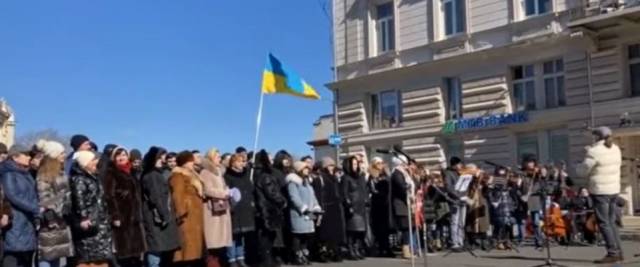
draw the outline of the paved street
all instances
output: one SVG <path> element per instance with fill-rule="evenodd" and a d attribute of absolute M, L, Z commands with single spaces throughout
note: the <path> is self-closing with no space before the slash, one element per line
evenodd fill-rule
<path fill-rule="evenodd" d="M 467 253 L 459 254 L 453 254 L 444 258 L 442 252 L 428 257 L 427 266 L 434 267 L 463 267 L 467 266 L 472 267 L 495 266 L 524 267 L 535 266 L 544 263 L 546 253 L 538 251 L 530 247 L 521 248 L 520 253 L 495 251 L 488 253 L 477 251 L 478 258 L 475 258 Z M 592 266 L 598 266 L 591 263 L 591 262 L 604 256 L 604 248 L 600 247 L 553 247 L 552 254 L 557 263 L 567 266 L 573 267 Z M 355 262 L 345 262 L 341 264 L 327 265 L 333 267 L 340 267 L 344 266 L 355 267 L 409 267 L 411 262 L 397 259 L 383 259 L 373 258 L 365 261 Z M 631 266 L 640 267 L 640 258 L 633 258 L 633 254 L 640 253 L 640 243 L 636 242 L 624 242 L 624 249 L 627 260 L 621 265 L 599 265 L 602 266 Z M 423 267 L 424 263 L 423 259 L 416 259 L 416 266 Z M 314 266 L 322 266 L 322 264 L 314 264 Z"/>

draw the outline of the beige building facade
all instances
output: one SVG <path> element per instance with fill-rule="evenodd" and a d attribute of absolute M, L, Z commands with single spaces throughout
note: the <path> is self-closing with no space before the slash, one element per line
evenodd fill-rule
<path fill-rule="evenodd" d="M 12 110 L 4 100 L 0 99 L 0 143 L 4 143 L 7 147 L 11 147 L 13 145 L 15 136 L 15 118 Z"/>
<path fill-rule="evenodd" d="M 367 157 L 380 156 L 376 151 L 398 145 L 418 160 L 432 167 L 442 166 L 450 156 L 459 156 L 469 162 L 482 163 L 489 161 L 509 166 L 515 166 L 524 154 L 535 154 L 542 163 L 566 163 L 570 166 L 582 159 L 586 146 L 590 144 L 589 127 L 606 125 L 613 129 L 626 158 L 640 158 L 640 126 L 632 123 L 640 119 L 640 82 L 640 8 L 634 0 L 621 1 L 617 7 L 605 7 L 594 1 L 550 0 L 333 0 L 334 49 L 338 80 L 328 85 L 337 99 L 338 112 L 338 132 L 343 136 L 342 155 L 361 153 Z M 624 161 L 623 195 L 630 203 L 626 213 L 631 215 L 640 205 L 640 174 L 634 161 Z M 584 184 L 584 179 L 577 179 L 578 184 Z"/>

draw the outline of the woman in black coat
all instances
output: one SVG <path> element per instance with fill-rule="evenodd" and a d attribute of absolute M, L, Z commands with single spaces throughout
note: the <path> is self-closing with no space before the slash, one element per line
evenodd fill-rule
<path fill-rule="evenodd" d="M 111 162 L 107 168 L 103 181 L 105 188 L 106 201 L 108 205 L 113 228 L 113 238 L 115 253 L 119 266 L 124 267 L 134 267 L 141 266 L 140 256 L 146 252 L 146 242 L 142 223 L 141 200 L 141 195 L 138 182 L 131 172 L 131 166 L 127 149 L 119 147 L 114 150 L 111 155 Z"/>
<path fill-rule="evenodd" d="M 276 177 L 273 175 L 273 171 L 268 154 L 265 150 L 260 150 L 256 156 L 255 168 L 256 168 L 254 176 L 255 184 L 257 207 L 257 223 L 259 243 L 259 252 L 260 262 L 266 267 L 278 266 L 280 264 L 273 258 L 273 247 L 284 247 L 282 228 L 285 221 L 284 211 L 287 205 L 287 200 L 282 194 L 281 188 Z"/>
<path fill-rule="evenodd" d="M 171 203 L 167 172 L 163 169 L 164 163 L 164 159 L 167 153 L 165 149 L 153 146 L 145 155 L 143 161 L 143 170 L 141 184 L 143 203 L 142 207 L 143 217 L 143 222 L 148 249 L 147 258 L 148 266 L 168 266 L 173 260 L 173 251 L 180 247 L 180 242 L 174 214 L 170 211 Z"/>
<path fill-rule="evenodd" d="M 322 262 L 332 261 L 335 262 L 341 262 L 342 258 L 340 246 L 346 242 L 345 223 L 343 204 L 343 197 L 341 193 L 341 187 L 338 178 L 335 173 L 336 168 L 335 161 L 329 157 L 322 160 L 322 166 L 319 177 L 312 182 L 315 194 L 319 204 L 325 212 L 321 217 L 316 233 L 317 240 L 319 244 L 318 259 Z"/>
<path fill-rule="evenodd" d="M 364 249 L 364 240 L 366 236 L 367 225 L 366 224 L 366 207 L 369 201 L 366 179 L 360 175 L 361 171 L 358 159 L 354 155 L 343 160 L 343 169 L 345 173 L 341 180 L 342 191 L 344 196 L 344 205 L 346 216 L 347 241 L 349 250 L 349 259 L 356 260 L 360 260 L 364 259 L 364 254 L 362 250 Z"/>
<path fill-rule="evenodd" d="M 72 236 L 74 243 L 75 252 L 74 257 L 76 264 L 88 266 L 107 267 L 113 257 L 112 250 L 112 235 L 110 222 L 107 205 L 104 200 L 104 190 L 101 182 L 97 177 L 98 170 L 97 168 L 98 160 L 96 156 L 93 152 L 86 151 L 77 152 L 70 173 L 71 178 L 70 183 L 72 206 L 71 220 L 73 224 L 72 231 Z"/>
<path fill-rule="evenodd" d="M 374 158 L 372 161 L 371 168 L 369 172 L 369 183 L 371 194 L 371 221 L 376 223 L 371 224 L 372 229 L 379 256 L 386 257 L 395 257 L 389 241 L 389 237 L 394 228 L 393 217 L 391 207 L 391 186 L 389 177 L 386 172 L 383 160 L 379 158 Z"/>
<path fill-rule="evenodd" d="M 241 193 L 240 201 L 232 204 L 232 210 L 233 246 L 226 249 L 228 260 L 231 266 L 246 267 L 245 258 L 245 247 L 250 241 L 248 236 L 256 230 L 255 223 L 255 214 L 256 212 L 254 194 L 254 186 L 250 178 L 250 170 L 246 168 L 246 163 L 243 156 L 239 154 L 235 154 L 231 157 L 230 166 L 225 172 L 224 177 L 226 183 L 230 189 L 236 189 Z"/>

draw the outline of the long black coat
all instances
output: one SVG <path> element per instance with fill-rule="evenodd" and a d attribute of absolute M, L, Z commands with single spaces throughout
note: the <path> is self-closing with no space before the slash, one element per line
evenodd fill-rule
<path fill-rule="evenodd" d="M 259 228 L 276 233 L 276 237 L 274 246 L 279 247 L 284 246 L 282 236 L 282 228 L 285 224 L 285 216 L 284 212 L 287 205 L 287 199 L 283 196 L 280 185 L 277 180 L 272 174 L 260 171 L 258 171 L 254 176 L 256 177 L 255 186 L 257 206 L 257 213 L 259 221 Z"/>
<path fill-rule="evenodd" d="M 86 172 L 74 164 L 70 172 L 71 176 L 70 188 L 71 188 L 72 209 L 71 220 L 73 225 L 72 230 L 72 235 L 74 243 L 76 262 L 81 263 L 109 261 L 113 258 L 112 249 L 112 236 L 110 220 L 107 205 L 104 199 L 104 192 L 102 184 L 97 177 Z M 83 230 L 80 226 L 81 222 L 86 219 L 91 220 L 92 226 L 87 230 Z"/>
<path fill-rule="evenodd" d="M 151 252 L 163 252 L 172 251 L 180 247 L 179 234 L 177 228 L 175 215 L 170 211 L 171 203 L 171 198 L 168 181 L 167 173 L 161 169 L 154 169 L 144 174 L 141 180 L 141 187 L 143 199 L 142 211 L 143 215 L 143 222 L 148 249 Z"/>
<path fill-rule="evenodd" d="M 360 232 L 365 232 L 367 228 L 366 221 L 367 211 L 366 209 L 369 201 L 367 185 L 365 178 L 360 175 L 353 175 L 345 174 L 341 180 L 342 190 L 345 197 L 344 200 L 344 204 L 346 212 L 346 225 L 347 231 Z"/>
<path fill-rule="evenodd" d="M 391 233 L 394 226 L 391 202 L 391 183 L 388 176 L 384 175 L 376 179 L 370 178 L 371 196 L 371 215 L 372 227 L 372 231 L 378 236 L 387 235 Z"/>
<path fill-rule="evenodd" d="M 396 227 L 401 230 L 405 230 L 409 228 L 407 199 L 409 184 L 406 183 L 404 175 L 401 171 L 397 169 L 393 171 L 391 178 L 391 189 L 392 209 L 395 220 Z"/>
<path fill-rule="evenodd" d="M 110 211 L 111 221 L 120 221 L 121 225 L 118 227 L 112 227 L 114 239 L 114 246 L 116 250 L 116 256 L 121 259 L 133 257 L 139 257 L 142 253 L 146 252 L 146 242 L 142 223 L 141 200 L 141 195 L 138 182 L 133 176 L 120 170 L 112 163 L 107 169 L 104 180 L 106 200 Z"/>
<path fill-rule="evenodd" d="M 241 200 L 232 207 L 232 217 L 233 233 L 238 234 L 252 232 L 256 230 L 255 223 L 256 206 L 255 204 L 254 193 L 255 188 L 250 178 L 250 172 L 247 168 L 242 172 L 237 172 L 230 168 L 228 168 L 224 176 L 225 182 L 229 188 L 237 188 L 241 194 Z"/>
<path fill-rule="evenodd" d="M 345 216 L 343 206 L 343 197 L 341 193 L 341 187 L 337 177 L 323 171 L 318 178 L 313 180 L 312 185 L 318 201 L 324 212 L 320 225 L 316 231 L 316 235 L 320 241 L 331 243 L 338 245 L 343 243 L 346 241 L 345 232 Z"/>

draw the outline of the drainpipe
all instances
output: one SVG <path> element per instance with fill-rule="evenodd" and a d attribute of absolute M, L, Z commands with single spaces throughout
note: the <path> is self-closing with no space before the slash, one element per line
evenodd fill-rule
<path fill-rule="evenodd" d="M 587 50 L 586 54 L 587 60 L 587 74 L 588 86 L 589 98 L 590 120 L 590 127 L 595 128 L 595 124 L 594 107 L 593 91 L 592 76 L 591 56 L 592 52 Z"/>
<path fill-rule="evenodd" d="M 330 34 L 330 41 L 332 54 L 333 64 L 333 68 L 332 72 L 333 76 L 333 80 L 334 84 L 338 79 L 337 64 L 337 55 L 335 45 L 335 9 L 332 5 L 332 8 L 330 22 L 331 27 Z M 333 130 L 334 134 L 339 135 L 339 129 L 338 125 L 339 121 L 338 116 L 338 103 L 339 89 L 335 88 L 333 91 Z M 340 162 L 340 144 L 335 144 L 335 158 L 336 162 Z M 346 16 L 346 3 L 342 2 L 345 6 L 345 18 Z M 345 34 L 346 32 L 346 25 L 345 27 Z"/>

